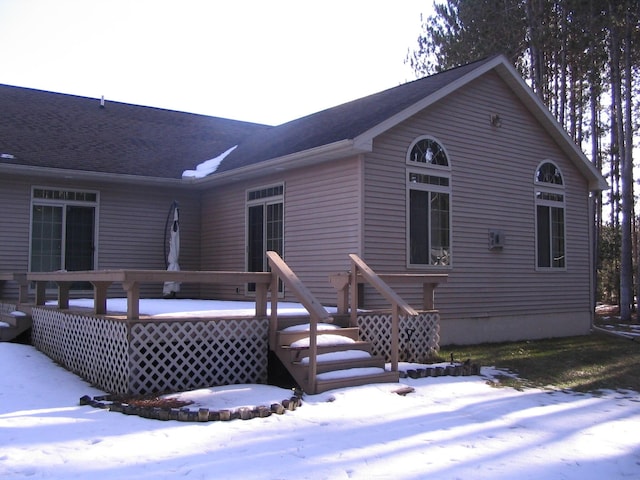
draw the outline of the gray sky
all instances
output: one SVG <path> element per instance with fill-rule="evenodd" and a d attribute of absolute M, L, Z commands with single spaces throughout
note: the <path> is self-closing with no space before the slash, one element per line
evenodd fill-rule
<path fill-rule="evenodd" d="M 277 124 L 397 85 L 416 77 L 404 61 L 408 50 L 416 47 L 421 28 L 420 14 L 429 15 L 433 0 L 261 0 L 0 0 L 0 83 L 106 99 L 271 124 Z"/>

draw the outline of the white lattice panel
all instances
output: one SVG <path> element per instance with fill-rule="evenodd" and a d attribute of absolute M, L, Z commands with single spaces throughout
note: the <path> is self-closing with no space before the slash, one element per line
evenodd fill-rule
<path fill-rule="evenodd" d="M 399 329 L 400 333 L 399 340 L 399 357 L 401 361 L 425 363 L 437 355 L 439 348 L 439 313 L 434 311 L 422 312 L 417 316 L 399 318 Z M 372 343 L 372 354 L 384 356 L 386 361 L 390 361 L 391 345 L 391 330 L 392 316 L 390 312 L 358 313 L 358 323 L 362 340 Z"/>
<path fill-rule="evenodd" d="M 120 321 L 110 319 L 66 313 L 57 310 L 42 308 L 34 308 L 32 312 L 33 324 L 32 340 L 35 347 L 68 369 L 104 390 L 114 393 L 127 393 L 129 370 L 127 332 L 127 325 Z"/>
<path fill-rule="evenodd" d="M 41 308 L 32 308 L 32 343 L 38 350 L 44 353 L 55 361 L 66 367 L 64 348 L 66 343 L 65 338 L 65 323 L 64 319 L 66 315 L 62 312 L 54 310 Z"/>
<path fill-rule="evenodd" d="M 16 310 L 17 308 L 15 304 L 4 303 L 0 303 L 0 313 L 3 314 L 7 314 L 7 315 Z"/>
<path fill-rule="evenodd" d="M 211 386 L 244 383 L 265 383 L 267 379 L 268 339 L 268 319 L 216 319 L 214 320 L 182 321 L 156 323 L 147 321 L 133 324 L 131 328 L 130 353 L 131 362 L 130 393 L 143 394 L 152 392 L 175 391 Z"/>

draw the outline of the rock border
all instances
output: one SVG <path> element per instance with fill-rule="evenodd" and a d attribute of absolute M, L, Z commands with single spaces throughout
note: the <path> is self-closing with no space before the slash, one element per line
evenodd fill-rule
<path fill-rule="evenodd" d="M 86 395 L 80 398 L 79 404 L 129 415 L 135 415 L 144 418 L 166 421 L 172 420 L 184 422 L 196 422 L 229 421 L 237 419 L 248 420 L 255 418 L 266 418 L 273 414 L 281 415 L 288 411 L 293 411 L 302 405 L 302 397 L 297 393 L 295 395 L 278 403 L 273 403 L 268 407 L 263 405 L 255 407 L 240 407 L 236 409 L 211 410 L 207 408 L 200 408 L 194 411 L 188 407 L 177 408 L 140 406 L 126 403 L 115 400 L 112 395 L 105 395 L 93 397 Z"/>
<path fill-rule="evenodd" d="M 179 408 L 141 406 L 127 403 L 116 400 L 115 396 L 110 394 L 93 397 L 86 395 L 80 398 L 79 404 L 121 413 L 127 415 L 135 415 L 144 418 L 166 421 L 196 422 L 229 421 L 238 419 L 245 420 L 256 418 L 265 418 L 274 414 L 281 415 L 288 411 L 293 411 L 302 405 L 302 392 L 296 389 L 293 396 L 278 403 L 273 403 L 269 406 L 241 407 L 234 409 L 211 410 L 206 408 L 200 408 L 194 411 L 187 406 Z M 466 362 L 459 364 L 428 366 L 399 372 L 400 378 L 410 378 L 415 379 L 428 377 L 451 376 L 471 376 L 480 374 L 481 366 L 477 363 Z M 411 393 L 403 391 L 401 394 Z"/>
<path fill-rule="evenodd" d="M 460 364 L 452 364 L 444 366 L 440 365 L 436 366 L 427 366 L 424 368 L 409 369 L 400 372 L 400 378 L 410 378 L 415 379 L 427 377 L 452 376 L 465 376 L 480 375 L 481 369 L 481 365 L 478 363 L 465 362 Z"/>

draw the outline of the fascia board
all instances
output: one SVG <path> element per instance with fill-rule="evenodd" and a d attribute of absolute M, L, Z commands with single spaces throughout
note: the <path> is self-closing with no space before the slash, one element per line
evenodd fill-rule
<path fill-rule="evenodd" d="M 374 138 L 449 95 L 487 72 L 495 69 L 498 74 L 522 101 L 569 157 L 580 171 L 588 180 L 590 191 L 596 191 L 608 189 L 608 184 L 601 174 L 572 140 L 551 114 L 548 109 L 543 103 L 532 91 L 519 74 L 503 55 L 499 55 L 451 83 L 358 136 L 354 140 L 355 145 L 364 145 L 371 144 Z"/>
<path fill-rule="evenodd" d="M 499 56 L 477 67 L 477 68 L 445 86 L 425 98 L 370 129 L 364 132 L 355 139 L 355 144 L 362 144 L 371 143 L 374 138 L 433 104 L 444 98 L 488 71 L 494 68 L 501 62 L 504 57 Z"/>
<path fill-rule="evenodd" d="M 496 72 L 514 92 L 523 103 L 569 157 L 577 168 L 587 178 L 591 192 L 609 189 L 607 181 L 559 123 L 540 99 L 525 82 L 512 65 L 505 60 L 496 66 Z"/>
<path fill-rule="evenodd" d="M 371 150 L 362 145 L 355 145 L 353 140 L 347 139 L 298 152 L 238 168 L 218 173 L 214 173 L 202 178 L 189 178 L 182 181 L 201 186 L 207 186 L 223 184 L 253 177 L 258 175 L 262 176 L 266 174 L 316 164 L 366 152 Z"/>
<path fill-rule="evenodd" d="M 132 175 L 107 173 L 54 168 L 23 165 L 5 164 L 0 164 L 0 173 L 10 175 L 14 175 L 27 176 L 31 178 L 39 178 L 59 180 L 81 180 L 105 183 L 148 185 L 179 187 L 185 184 L 181 179 L 174 179 L 158 177 L 152 177 Z"/>

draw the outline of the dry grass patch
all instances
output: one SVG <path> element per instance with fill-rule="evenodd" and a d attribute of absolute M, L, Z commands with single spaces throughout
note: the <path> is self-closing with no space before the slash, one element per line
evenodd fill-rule
<path fill-rule="evenodd" d="M 442 359 L 449 359 L 452 353 L 457 362 L 469 358 L 480 363 L 484 366 L 493 366 L 517 374 L 517 379 L 506 375 L 499 379 L 500 384 L 517 388 L 532 387 L 567 389 L 582 392 L 597 392 L 601 390 L 632 390 L 640 392 L 640 342 L 598 333 L 589 335 L 574 337 L 469 346 L 448 346 L 441 349 Z"/>

